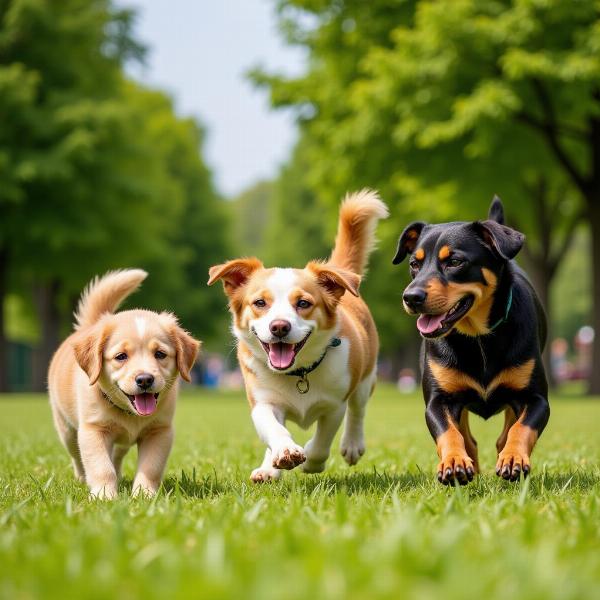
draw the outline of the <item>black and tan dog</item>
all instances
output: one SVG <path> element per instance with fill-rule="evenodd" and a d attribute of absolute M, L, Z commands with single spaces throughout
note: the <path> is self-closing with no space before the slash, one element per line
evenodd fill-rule
<path fill-rule="evenodd" d="M 504 409 L 505 413 L 504 428 L 496 443 L 498 454 L 496 473 L 505 479 L 515 481 L 529 473 L 531 452 L 549 417 L 546 380 L 541 354 L 546 341 L 545 315 L 533 288 L 522 270 L 512 261 L 523 245 L 524 235 L 504 225 L 503 203 L 495 196 L 490 208 L 488 220 L 429 225 L 421 222 L 412 223 L 402 233 L 393 263 L 398 264 L 410 253 L 410 272 L 413 280 L 403 293 L 404 308 L 410 314 L 419 314 L 417 326 L 424 340 L 421 361 L 427 425 L 435 440 L 440 461 L 437 474 L 439 482 L 467 484 L 479 470 L 476 442 L 469 429 L 468 412 L 473 412 L 486 419 Z"/>

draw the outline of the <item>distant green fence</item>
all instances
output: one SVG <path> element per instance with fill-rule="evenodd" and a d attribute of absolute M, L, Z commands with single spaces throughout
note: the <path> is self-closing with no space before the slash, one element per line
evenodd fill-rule
<path fill-rule="evenodd" d="M 9 342 L 8 347 L 8 380 L 9 390 L 13 392 L 18 392 L 29 391 L 32 386 L 32 348 L 28 345 L 16 342 Z"/>

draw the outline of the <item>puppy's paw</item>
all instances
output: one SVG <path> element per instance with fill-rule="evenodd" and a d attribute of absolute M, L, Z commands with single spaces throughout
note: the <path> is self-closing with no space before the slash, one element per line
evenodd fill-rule
<path fill-rule="evenodd" d="M 118 495 L 118 491 L 116 485 L 96 485 L 90 487 L 90 497 L 94 499 L 105 500 L 111 500 L 115 499 Z"/>
<path fill-rule="evenodd" d="M 151 498 L 155 496 L 158 490 L 158 486 L 154 487 L 145 487 L 141 485 L 136 486 L 138 487 L 132 487 L 132 497 L 140 497 Z"/>
<path fill-rule="evenodd" d="M 509 448 L 505 448 L 498 456 L 496 467 L 496 474 L 506 480 L 512 481 L 516 481 L 520 479 L 521 474 L 523 474 L 523 479 L 527 477 L 531 469 L 529 456 L 521 451 Z"/>
<path fill-rule="evenodd" d="M 306 456 L 302 447 L 292 442 L 278 447 L 272 448 L 272 464 L 273 468 L 290 470 L 303 463 L 306 461 Z"/>
<path fill-rule="evenodd" d="M 254 483 L 264 483 L 278 480 L 281 476 L 281 471 L 277 469 L 273 468 L 266 468 L 260 467 L 253 470 L 250 476 L 251 481 Z"/>
<path fill-rule="evenodd" d="M 475 466 L 472 459 L 465 453 L 452 453 L 444 456 L 437 469 L 437 475 L 438 481 L 444 485 L 453 485 L 457 483 L 461 485 L 465 485 L 469 482 L 473 480 L 475 472 Z"/>
<path fill-rule="evenodd" d="M 322 461 L 316 460 L 310 459 L 312 458 L 307 458 L 306 462 L 302 464 L 301 468 L 303 472 L 308 473 L 319 473 L 324 471 L 326 464 L 326 460 Z"/>
<path fill-rule="evenodd" d="M 340 451 L 345 461 L 351 466 L 356 465 L 365 452 L 365 445 L 363 437 L 357 438 L 351 437 L 344 435 L 343 439 L 342 439 Z"/>

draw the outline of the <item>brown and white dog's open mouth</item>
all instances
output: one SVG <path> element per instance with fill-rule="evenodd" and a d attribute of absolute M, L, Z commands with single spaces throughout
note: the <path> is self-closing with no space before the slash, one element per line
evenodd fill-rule
<path fill-rule="evenodd" d="M 432 314 L 422 313 L 418 318 L 417 323 L 417 327 L 422 336 L 428 338 L 434 338 L 439 337 L 449 332 L 456 323 L 466 315 L 471 308 L 474 302 L 474 297 L 469 294 L 456 303 L 451 309 L 446 312 L 439 314 Z"/>
<path fill-rule="evenodd" d="M 144 392 L 139 394 L 132 395 L 126 394 L 132 406 L 138 415 L 143 416 L 149 416 L 155 412 L 158 404 L 159 393 Z"/>
<path fill-rule="evenodd" d="M 270 365 L 275 369 L 280 370 L 285 370 L 291 367 L 293 364 L 297 355 L 305 344 L 312 332 L 309 332 L 304 339 L 297 343 L 290 343 L 280 342 L 266 343 L 258 338 L 268 357 Z"/>

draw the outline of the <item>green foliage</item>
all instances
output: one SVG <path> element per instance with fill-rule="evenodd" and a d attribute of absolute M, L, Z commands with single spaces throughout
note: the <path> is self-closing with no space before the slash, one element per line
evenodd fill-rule
<path fill-rule="evenodd" d="M 583 600 L 596 598 L 600 583 L 599 482 L 600 443 L 597 433 L 600 404 L 586 399 L 554 398 L 553 416 L 533 455 L 533 473 L 527 484 L 509 484 L 494 476 L 495 440 L 501 428 L 501 416 L 487 422 L 471 420 L 482 458 L 483 474 L 466 488 L 446 489 L 435 480 L 436 453 L 424 423 L 422 399 L 416 395 L 400 397 L 391 387 L 378 387 L 367 413 L 367 453 L 356 468 L 346 466 L 336 448 L 324 474 L 285 473 L 283 480 L 272 485 L 251 485 L 248 473 L 261 461 L 264 448 L 253 431 L 245 399 L 238 393 L 184 394 L 177 409 L 175 446 L 168 465 L 164 491 L 154 500 L 131 499 L 128 495 L 135 462 L 134 452 L 125 459 L 123 492 L 114 503 L 87 500 L 85 487 L 74 480 L 69 460 L 52 427 L 50 412 L 42 397 L 2 398 L 0 429 L 0 596 L 7 598 L 65 598 L 65 594 L 79 598 L 173 598 L 324 599 L 448 598 Z M 298 442 L 304 442 L 309 434 L 293 429 Z"/>
<path fill-rule="evenodd" d="M 224 338 L 225 317 L 216 320 L 212 315 L 221 313 L 222 299 L 217 291 L 205 288 L 207 268 L 226 254 L 228 221 L 224 205 L 214 190 L 211 175 L 202 158 L 203 130 L 194 120 L 177 117 L 170 97 L 124 80 L 123 61 L 143 57 L 143 48 L 131 37 L 132 12 L 115 9 L 108 0 L 68 0 L 57 4 L 39 0 L 12 0 L 0 4 L 0 177 L 3 183 L 0 187 L 0 250 L 8 255 L 9 290 L 21 297 L 21 311 L 35 321 L 34 305 L 30 300 L 33 287 L 54 290 L 48 302 L 55 304 L 65 330 L 70 326 L 72 308 L 84 285 L 94 276 L 114 268 L 133 266 L 147 267 L 151 274 L 141 294 L 133 301 L 147 307 L 174 310 L 186 326 L 205 338 Z"/>
<path fill-rule="evenodd" d="M 274 184 L 267 181 L 261 181 L 247 189 L 231 202 L 230 209 L 233 222 L 233 232 L 236 246 L 235 253 L 246 256 L 262 256 L 264 244 L 265 231 L 268 225 L 270 215 Z"/>
<path fill-rule="evenodd" d="M 561 265 L 558 277 L 562 284 L 555 287 L 553 291 L 554 296 L 553 304 L 556 308 L 555 312 L 556 316 L 554 333 L 558 336 L 564 337 L 572 344 L 573 339 L 580 327 L 591 323 L 592 309 L 590 242 L 588 231 L 580 231 L 576 237 L 566 256 L 564 261 Z"/>
<path fill-rule="evenodd" d="M 239 255 L 256 255 L 268 266 L 283 266 L 302 267 L 311 259 L 327 257 L 332 249 L 338 215 L 315 195 L 305 181 L 305 173 L 310 169 L 303 145 L 299 143 L 288 163 L 282 167 L 276 179 L 272 182 L 258 184 L 245 192 L 235 200 L 232 206 L 235 222 L 236 241 Z"/>
<path fill-rule="evenodd" d="M 509 217 L 527 232 L 531 250 L 527 258 L 543 288 L 547 287 L 582 216 L 581 174 L 588 165 L 590 120 L 599 114 L 598 85 L 600 78 L 600 12 L 596 1 L 586 0 L 573 5 L 557 0 L 483 0 L 361 1 L 279 0 L 282 29 L 289 42 L 303 46 L 310 52 L 307 74 L 291 79 L 255 71 L 252 76 L 258 84 L 268 87 L 274 106 L 295 107 L 301 127 L 301 143 L 306 148 L 307 168 L 303 181 L 332 207 L 347 190 L 368 186 L 379 189 L 391 208 L 393 225 L 382 227 L 382 249 L 385 258 L 392 256 L 394 240 L 404 225 L 416 218 L 430 222 L 483 218 L 494 192 L 507 201 Z M 384 285 L 399 277 L 385 261 L 372 266 L 373 311 L 386 337 L 384 352 L 400 345 L 404 334 L 388 305 L 391 290 Z"/>
<path fill-rule="evenodd" d="M 336 217 L 311 189 L 306 184 L 303 178 L 309 167 L 307 156 L 301 143 L 295 150 L 290 162 L 283 167 L 275 183 L 269 211 L 269 219 L 265 234 L 263 253 L 266 265 L 302 267 L 311 259 L 327 257 L 332 249 L 335 232 Z"/>

